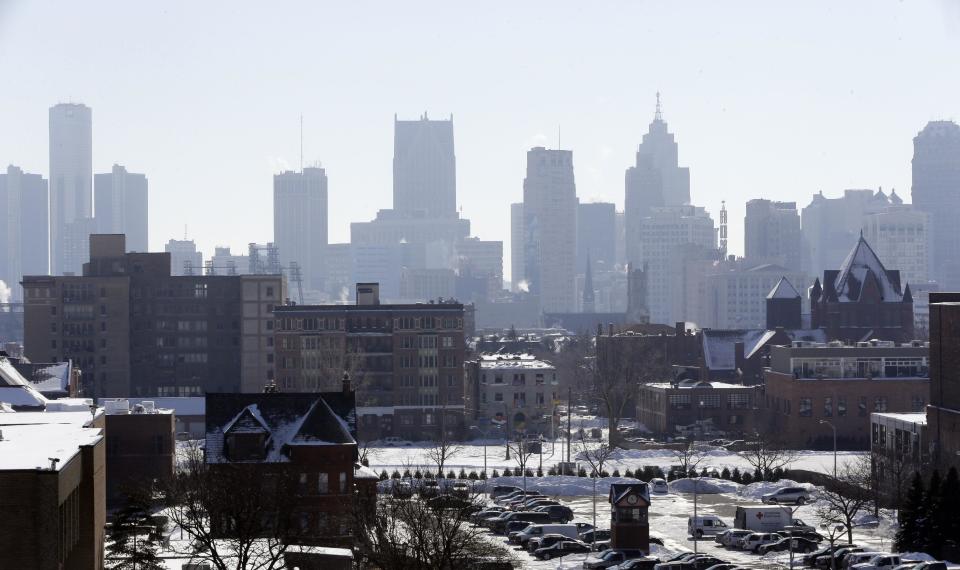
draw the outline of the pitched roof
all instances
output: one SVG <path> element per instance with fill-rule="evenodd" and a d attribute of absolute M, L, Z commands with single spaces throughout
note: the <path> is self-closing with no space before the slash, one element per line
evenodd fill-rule
<path fill-rule="evenodd" d="M 800 294 L 785 276 L 780 278 L 780 279 L 773 289 L 769 292 L 766 298 L 769 299 L 792 299 L 799 298 Z"/>
<path fill-rule="evenodd" d="M 861 234 L 856 244 L 842 264 L 833 283 L 833 288 L 839 302 L 852 302 L 859 301 L 863 292 L 869 288 L 876 287 L 882 302 L 902 302 L 902 294 L 899 281 L 899 271 L 888 271 Z"/>
<path fill-rule="evenodd" d="M 614 483 L 610 485 L 608 499 L 611 504 L 616 504 L 628 494 L 636 494 L 645 500 L 648 506 L 650 503 L 649 489 L 647 483 L 641 482 L 637 483 Z"/>

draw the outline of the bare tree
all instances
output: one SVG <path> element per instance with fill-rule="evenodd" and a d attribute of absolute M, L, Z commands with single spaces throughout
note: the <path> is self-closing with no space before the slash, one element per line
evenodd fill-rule
<path fill-rule="evenodd" d="M 678 465 L 683 471 L 685 478 L 692 469 L 696 469 L 699 464 L 704 458 L 702 451 L 694 446 L 692 442 L 679 449 L 672 450 L 672 453 Z"/>
<path fill-rule="evenodd" d="M 506 445 L 508 453 L 517 464 L 522 476 L 523 491 L 527 491 L 526 482 L 527 464 L 534 454 L 533 449 L 530 445 L 530 442 L 524 440 L 522 435 L 518 435 L 517 440 L 514 442 L 507 440 Z"/>
<path fill-rule="evenodd" d="M 603 475 L 604 466 L 613 456 L 616 450 L 607 443 L 601 441 L 598 445 L 593 446 L 589 445 L 585 437 L 583 429 L 580 429 L 580 443 L 581 451 L 578 458 L 586 461 L 591 467 L 591 471 L 590 475 L 593 479 L 592 507 L 593 519 L 593 525 L 596 529 L 597 480 Z M 591 547 L 593 547 L 596 539 L 596 532 L 593 539 Z"/>
<path fill-rule="evenodd" d="M 475 494 L 465 500 L 446 496 L 429 500 L 411 499 L 379 498 L 375 509 L 358 509 L 357 514 L 359 527 L 357 551 L 362 563 L 371 567 L 392 570 L 425 569 L 448 570 L 481 562 L 511 562 L 510 554 L 504 547 L 487 539 L 486 534 L 481 528 L 468 524 L 469 514 L 484 502 Z"/>
<path fill-rule="evenodd" d="M 764 477 L 769 473 L 778 469 L 786 469 L 792 464 L 796 457 L 795 451 L 787 449 L 779 440 L 769 435 L 755 432 L 753 441 L 746 443 L 746 449 L 739 454 L 757 471 Z"/>
<path fill-rule="evenodd" d="M 818 497 L 816 510 L 818 518 L 826 523 L 836 525 L 842 525 L 846 528 L 848 543 L 852 544 L 852 530 L 854 522 L 859 515 L 871 508 L 873 494 L 870 488 L 872 475 L 869 458 L 865 458 L 855 462 L 845 463 L 835 479 L 821 491 Z"/>
<path fill-rule="evenodd" d="M 657 341 L 658 337 L 630 336 L 606 336 L 597 338 L 596 359 L 585 359 L 584 365 L 592 368 L 594 379 L 594 393 L 608 421 L 609 439 L 611 447 L 621 447 L 621 439 L 618 430 L 620 420 L 625 414 L 629 406 L 634 404 L 639 384 L 648 382 L 661 381 L 670 377 L 670 367 L 664 362 L 662 348 Z"/>
<path fill-rule="evenodd" d="M 439 439 L 434 441 L 425 451 L 426 456 L 437 468 L 437 472 L 440 474 L 444 473 L 444 467 L 450 459 L 462 452 L 463 446 L 458 442 L 454 441 L 448 436 L 441 422 Z M 443 409 L 440 414 L 444 414 Z"/>
<path fill-rule="evenodd" d="M 180 471 L 166 488 L 167 512 L 175 524 L 181 528 L 188 538 L 183 546 L 174 546 L 175 553 L 196 562 L 205 562 L 219 570 L 270 570 L 283 568 L 285 555 L 291 542 L 303 534 L 297 509 L 297 482 L 293 471 L 280 467 L 265 475 L 258 465 L 219 465 L 213 470 L 205 463 L 202 450 L 193 446 L 181 463 Z"/>

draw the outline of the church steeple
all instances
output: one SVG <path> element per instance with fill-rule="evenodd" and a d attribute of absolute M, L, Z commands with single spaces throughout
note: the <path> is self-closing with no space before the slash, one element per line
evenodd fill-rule
<path fill-rule="evenodd" d="M 588 253 L 586 263 L 586 268 L 582 301 L 582 313 L 595 313 L 595 302 L 594 289 L 592 275 L 590 255 Z"/>

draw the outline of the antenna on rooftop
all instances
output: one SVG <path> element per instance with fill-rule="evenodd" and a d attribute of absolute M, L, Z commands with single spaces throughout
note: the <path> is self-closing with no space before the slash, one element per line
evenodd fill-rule
<path fill-rule="evenodd" d="M 303 116 L 301 112 L 300 117 L 300 169 L 301 175 L 303 172 Z"/>
<path fill-rule="evenodd" d="M 655 121 L 662 121 L 662 116 L 660 96 L 660 92 L 658 90 L 656 93 L 656 98 Z"/>
<path fill-rule="evenodd" d="M 719 219 L 720 223 L 719 229 L 720 247 L 721 259 L 725 259 L 727 254 L 727 247 L 728 243 L 727 236 L 727 224 L 728 218 L 727 211 L 725 207 L 725 201 L 722 201 L 721 206 Z M 658 103 L 658 110 L 659 108 L 659 101 Z"/>

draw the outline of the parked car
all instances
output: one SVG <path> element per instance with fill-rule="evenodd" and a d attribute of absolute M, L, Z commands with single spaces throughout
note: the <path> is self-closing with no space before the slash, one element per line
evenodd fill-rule
<path fill-rule="evenodd" d="M 395 436 L 388 436 L 382 440 L 385 446 L 389 446 L 393 447 L 400 446 L 408 446 L 412 445 L 411 442 L 405 440 L 399 437 Z"/>
<path fill-rule="evenodd" d="M 649 481 L 649 488 L 651 492 L 663 494 L 668 493 L 669 489 L 667 483 L 664 479 L 660 478 L 654 478 Z"/>
<path fill-rule="evenodd" d="M 697 538 L 701 538 L 706 535 L 712 536 L 722 532 L 730 528 L 720 518 L 714 515 L 701 515 L 703 516 L 691 517 L 688 518 L 688 533 Z"/>
<path fill-rule="evenodd" d="M 816 560 L 821 557 L 833 555 L 833 553 L 842 548 L 857 545 L 840 544 L 836 544 L 832 546 L 825 546 L 818 550 L 808 554 L 803 557 L 803 562 L 805 566 L 812 567 L 817 566 Z"/>
<path fill-rule="evenodd" d="M 946 570 L 947 567 L 946 562 L 940 561 L 924 561 L 914 566 L 912 570 Z"/>
<path fill-rule="evenodd" d="M 913 560 L 901 560 L 901 564 L 893 568 L 892 570 L 913 570 L 913 567 L 918 565 L 921 561 Z"/>
<path fill-rule="evenodd" d="M 787 536 L 795 538 L 802 538 L 819 544 L 824 540 L 823 536 L 813 530 L 780 530 L 779 533 L 786 537 Z"/>
<path fill-rule="evenodd" d="M 739 540 L 753 533 L 753 531 L 742 529 L 729 529 L 716 536 L 715 541 L 719 542 L 722 546 L 729 547 L 734 547 L 738 546 Z"/>
<path fill-rule="evenodd" d="M 504 485 L 495 485 L 489 494 L 490 500 L 495 500 L 501 497 L 509 494 L 518 492 L 522 492 L 522 488 L 516 486 Z"/>
<path fill-rule="evenodd" d="M 426 498 L 435 497 L 439 495 L 439 484 L 435 481 L 431 480 L 427 480 L 422 483 L 420 487 L 419 493 L 422 498 Z"/>
<path fill-rule="evenodd" d="M 577 539 L 577 534 L 575 525 L 559 524 L 532 524 L 515 536 L 513 542 L 525 546 L 531 538 L 543 536 L 547 534 L 557 534 L 566 536 L 572 539 Z"/>
<path fill-rule="evenodd" d="M 643 557 L 645 553 L 639 550 L 607 550 L 598 556 L 593 556 L 586 558 L 581 567 L 588 570 L 609 568 L 630 559 Z"/>
<path fill-rule="evenodd" d="M 539 548 L 534 552 L 534 556 L 540 559 L 547 560 L 564 556 L 569 554 L 590 552 L 590 547 L 582 542 L 571 540 L 565 540 L 554 544 L 548 547 Z"/>
<path fill-rule="evenodd" d="M 551 522 L 548 514 L 537 512 L 513 511 L 505 513 L 506 516 L 494 520 L 490 527 L 494 533 L 507 533 L 507 524 L 512 522 L 541 523 L 547 523 Z M 519 530 L 522 526 L 516 527 L 512 530 Z"/>
<path fill-rule="evenodd" d="M 459 481 L 451 486 L 450 490 L 451 494 L 459 497 L 464 498 L 468 497 L 470 492 L 470 488 L 465 482 Z"/>
<path fill-rule="evenodd" d="M 652 570 L 659 562 L 657 558 L 651 557 L 642 557 L 628 560 L 612 567 L 611 570 Z"/>
<path fill-rule="evenodd" d="M 657 564 L 654 570 L 705 570 L 719 564 L 726 564 L 726 562 L 718 558 L 705 554 L 696 554 L 691 556 L 687 556 L 681 560 L 665 563 Z"/>
<path fill-rule="evenodd" d="M 766 544 L 770 544 L 783 538 L 782 536 L 776 533 L 753 533 L 748 535 L 740 540 L 740 548 L 743 550 L 747 550 L 753 552 L 757 552 L 760 547 Z"/>
<path fill-rule="evenodd" d="M 737 567 L 737 564 L 729 563 L 719 563 L 721 564 L 716 564 L 707 568 L 706 570 L 732 570 Z"/>
<path fill-rule="evenodd" d="M 446 510 L 460 510 L 467 509 L 472 506 L 472 503 L 468 500 L 461 497 L 447 494 L 443 494 L 431 498 L 426 501 L 427 505 L 433 509 Z"/>
<path fill-rule="evenodd" d="M 856 563 L 848 567 L 854 570 L 889 570 L 901 564 L 901 559 L 899 555 L 887 553 L 875 556 L 864 562 Z"/>
<path fill-rule="evenodd" d="M 825 556 L 819 557 L 816 560 L 816 567 L 821 568 L 834 568 L 834 561 L 836 561 L 836 567 L 840 569 L 843 558 L 848 554 L 854 552 L 861 552 L 865 551 L 865 548 L 853 545 L 842 548 L 839 548 L 832 553 Z"/>
<path fill-rule="evenodd" d="M 780 504 L 784 503 L 802 505 L 810 501 L 810 494 L 808 490 L 802 487 L 784 487 L 772 493 L 766 494 L 761 497 L 762 502 L 768 504 Z"/>
<path fill-rule="evenodd" d="M 816 550 L 818 545 L 815 541 L 797 537 L 785 537 L 775 542 L 760 546 L 757 551 L 760 554 L 766 554 L 770 552 L 783 552 L 792 550 L 793 552 L 802 553 L 812 552 Z"/>
<path fill-rule="evenodd" d="M 588 543 L 598 542 L 608 540 L 611 538 L 611 531 L 608 529 L 591 529 L 591 530 L 581 533 L 580 538 L 583 542 Z"/>
<path fill-rule="evenodd" d="M 413 492 L 412 486 L 409 481 L 400 480 L 396 480 L 392 486 L 392 491 L 394 496 L 401 498 L 407 498 L 412 496 Z"/>
<path fill-rule="evenodd" d="M 839 566 L 840 568 L 847 569 L 857 564 L 867 562 L 875 557 L 884 553 L 877 551 L 864 551 L 862 552 L 850 553 L 845 556 Z"/>
<path fill-rule="evenodd" d="M 496 516 L 502 513 L 504 509 L 501 507 L 487 507 L 474 513 L 469 516 L 469 521 L 478 526 L 482 520 L 489 517 Z"/>
<path fill-rule="evenodd" d="M 589 523 L 579 522 L 578 523 L 574 523 L 576 526 L 579 534 L 581 535 L 586 532 L 590 530 L 594 529 L 594 525 Z"/>
<path fill-rule="evenodd" d="M 579 539 L 566 536 L 562 534 L 543 534 L 545 535 L 532 537 L 527 543 L 527 547 L 530 552 L 533 552 L 540 548 L 545 548 L 551 546 L 555 543 L 570 540 L 579 541 Z"/>
<path fill-rule="evenodd" d="M 545 505 L 534 508 L 535 511 L 546 512 L 554 522 L 569 523 L 573 518 L 573 511 L 569 507 L 562 505 Z"/>

